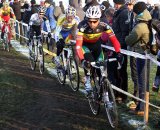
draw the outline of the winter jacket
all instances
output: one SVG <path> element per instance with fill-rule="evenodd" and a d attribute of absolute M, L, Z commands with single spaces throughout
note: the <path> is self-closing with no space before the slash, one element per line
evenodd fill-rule
<path fill-rule="evenodd" d="M 51 30 L 53 31 L 56 27 L 56 22 L 54 16 L 54 8 L 51 4 L 47 9 L 45 15 L 48 19 L 50 24 Z M 45 24 L 43 27 L 44 32 L 45 31 L 47 31 L 47 28 Z"/>
<path fill-rule="evenodd" d="M 13 9 L 14 13 L 16 17 L 16 20 L 20 21 L 21 19 L 21 7 L 20 2 L 13 2 L 13 5 L 11 6 Z"/>
<path fill-rule="evenodd" d="M 24 23 L 29 24 L 29 21 L 31 17 L 32 13 L 30 7 L 28 10 L 27 8 L 24 12 L 22 20 Z"/>
<path fill-rule="evenodd" d="M 84 18 L 85 16 L 85 14 L 83 10 L 80 6 L 78 2 L 78 0 L 69 0 L 69 5 L 74 7 L 76 10 L 76 15 L 80 18 L 81 22 Z"/>
<path fill-rule="evenodd" d="M 38 13 L 38 10 L 40 6 L 35 4 L 36 5 L 32 5 L 31 8 L 31 10 L 32 14 L 37 13 Z"/>
<path fill-rule="evenodd" d="M 126 5 L 121 6 L 114 14 L 113 19 L 113 21 L 112 28 L 116 36 L 120 43 L 122 48 L 125 49 L 127 48 L 125 41 L 125 37 L 129 34 L 129 28 L 128 15 L 129 11 Z"/>
<path fill-rule="evenodd" d="M 148 10 L 147 9 L 142 12 L 144 13 L 140 13 L 142 14 L 136 16 L 137 25 L 136 23 L 136 25 L 131 32 L 126 38 L 125 40 L 127 45 L 128 45 L 135 48 L 135 51 L 139 53 L 144 53 L 144 49 L 143 51 L 142 46 L 149 42 L 149 30 L 148 25 L 144 22 L 140 22 L 142 21 L 146 21 L 146 22 L 152 19 L 152 18 Z"/>
<path fill-rule="evenodd" d="M 56 21 L 57 21 L 59 16 L 63 14 L 61 8 L 59 6 L 55 6 L 54 11 L 54 16 Z"/>

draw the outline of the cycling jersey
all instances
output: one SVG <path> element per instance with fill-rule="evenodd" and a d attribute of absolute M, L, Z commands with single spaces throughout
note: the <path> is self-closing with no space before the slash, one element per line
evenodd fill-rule
<path fill-rule="evenodd" d="M 97 41 L 100 39 L 103 41 L 108 41 L 105 39 L 109 39 L 113 45 L 115 49 L 116 52 L 120 52 L 120 44 L 116 37 L 111 28 L 108 24 L 101 22 L 99 24 L 96 29 L 92 30 L 86 20 L 81 21 L 78 27 L 78 32 L 76 40 L 76 47 L 77 53 L 81 61 L 82 60 L 84 59 L 83 45 L 87 46 L 88 45 L 92 46 L 92 44 L 103 44 Z M 92 51 L 91 49 L 90 51 Z"/>
<path fill-rule="evenodd" d="M 61 30 L 66 30 L 64 31 L 70 30 L 73 26 L 74 25 L 78 25 L 78 24 L 80 20 L 78 16 L 75 16 L 71 23 L 68 22 L 66 18 L 66 15 L 63 15 L 59 17 L 57 22 L 57 26 L 56 29 L 58 29 L 60 26 Z M 59 30 L 55 30 L 58 31 L 59 31 Z"/>
<path fill-rule="evenodd" d="M 2 19 L 7 22 L 9 21 L 12 16 L 14 19 L 16 19 L 15 16 L 13 9 L 10 7 L 9 7 L 6 9 L 3 8 L 3 6 L 0 10 L 0 21 Z"/>
<path fill-rule="evenodd" d="M 68 43 L 72 37 L 76 37 L 74 36 L 69 35 L 74 31 L 75 31 L 74 28 L 71 27 L 78 26 L 80 20 L 78 16 L 75 16 L 70 24 L 69 22 L 68 22 L 66 18 L 66 15 L 62 15 L 58 18 L 57 25 L 55 31 L 55 35 L 59 37 L 59 39 L 64 39 L 65 43 Z"/>
<path fill-rule="evenodd" d="M 43 21 L 45 25 L 46 23 L 47 31 L 47 32 L 51 32 L 51 30 L 48 19 L 44 16 L 42 17 L 44 18 L 40 18 L 38 14 L 39 13 L 36 13 L 32 14 L 32 15 L 29 22 L 29 26 L 42 26 Z M 41 29 L 41 28 L 40 27 L 40 29 Z"/>

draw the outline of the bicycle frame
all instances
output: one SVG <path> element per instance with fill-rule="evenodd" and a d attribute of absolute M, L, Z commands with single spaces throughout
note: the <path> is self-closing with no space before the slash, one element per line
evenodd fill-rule
<path fill-rule="evenodd" d="M 63 62 L 65 69 L 66 71 L 67 69 L 67 65 L 69 57 L 71 57 L 73 55 L 72 52 L 72 48 L 70 47 L 66 48 L 63 48 L 62 54 Z M 65 55 L 65 50 L 67 53 L 67 58 Z"/>

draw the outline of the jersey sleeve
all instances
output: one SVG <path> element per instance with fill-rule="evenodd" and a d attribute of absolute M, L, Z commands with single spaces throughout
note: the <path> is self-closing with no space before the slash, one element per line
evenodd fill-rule
<path fill-rule="evenodd" d="M 109 26 L 107 26 L 106 29 L 105 33 L 109 36 L 108 37 L 112 44 L 116 52 L 120 52 L 121 47 L 120 43 L 116 37 L 111 27 Z"/>
<path fill-rule="evenodd" d="M 80 31 L 81 26 L 79 24 L 78 29 L 78 31 L 76 39 L 76 51 L 78 56 L 80 60 L 83 60 L 84 58 L 83 49 L 82 51 L 83 39 L 83 32 Z"/>

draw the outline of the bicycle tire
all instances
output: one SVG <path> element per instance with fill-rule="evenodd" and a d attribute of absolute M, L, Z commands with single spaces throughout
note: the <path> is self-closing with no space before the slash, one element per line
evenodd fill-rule
<path fill-rule="evenodd" d="M 100 110 L 100 103 L 99 96 L 98 87 L 101 87 L 97 85 L 99 84 L 99 81 L 97 78 L 96 74 L 95 73 L 92 77 L 91 75 L 91 83 L 93 90 L 94 91 L 90 91 L 92 92 L 87 96 L 88 98 L 89 105 L 91 110 L 94 115 L 98 115 Z"/>
<path fill-rule="evenodd" d="M 113 90 L 111 85 L 108 79 L 106 78 L 104 78 L 102 82 L 103 92 L 103 96 L 104 106 L 107 114 L 108 120 L 112 128 L 117 128 L 118 124 L 118 115 L 116 102 Z"/>
<path fill-rule="evenodd" d="M 29 54 L 30 58 L 29 56 L 30 62 L 30 66 L 32 70 L 35 70 L 36 66 L 35 52 L 35 48 L 36 50 L 34 43 L 31 48 L 30 46 L 31 50 L 29 48 Z"/>
<path fill-rule="evenodd" d="M 39 68 L 40 74 L 43 74 L 45 69 L 44 64 L 44 56 L 43 47 L 41 45 L 39 48 L 39 53 L 40 57 L 39 62 Z"/>
<path fill-rule="evenodd" d="M 78 65 L 76 59 L 74 57 L 70 57 L 69 60 L 68 67 L 67 65 L 68 69 L 67 67 L 68 72 L 68 76 L 70 81 L 70 87 L 71 87 L 73 91 L 78 91 L 79 89 L 80 80 L 79 71 Z"/>
<path fill-rule="evenodd" d="M 6 33 L 4 33 L 4 50 L 8 51 L 9 53 L 10 49 L 9 45 L 8 34 Z"/>
<path fill-rule="evenodd" d="M 63 63 L 63 59 L 61 55 L 59 56 L 60 60 L 61 66 L 60 68 L 56 67 L 57 73 L 57 77 L 60 84 L 64 85 L 66 80 L 66 75 L 65 68 Z"/>

